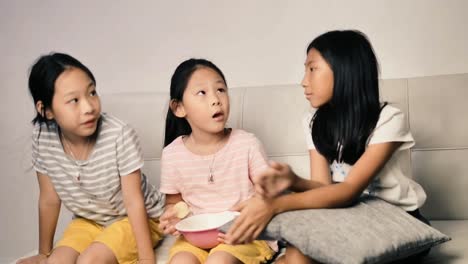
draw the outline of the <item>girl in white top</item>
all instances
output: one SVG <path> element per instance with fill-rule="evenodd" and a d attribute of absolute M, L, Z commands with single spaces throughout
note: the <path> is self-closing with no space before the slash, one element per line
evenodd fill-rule
<path fill-rule="evenodd" d="M 307 50 L 307 57 L 305 63 L 305 73 L 302 82 L 305 97 L 316 111 L 306 116 L 304 124 L 310 156 L 311 171 L 310 181 L 297 176 L 287 164 L 272 162 L 269 169 L 255 179 L 256 190 L 264 199 L 254 197 L 240 208 L 242 213 L 225 236 L 225 240 L 230 243 L 241 243 L 253 239 L 266 225 L 274 215 L 285 211 L 316 208 L 332 208 L 349 206 L 365 192 L 378 197 L 404 209 L 414 216 L 424 220 L 417 209 L 425 202 L 426 196 L 421 186 L 409 178 L 401 160 L 404 151 L 414 145 L 414 141 L 406 125 L 405 118 L 401 111 L 379 101 L 378 64 L 371 45 L 364 34 L 356 31 L 330 31 L 313 40 Z M 285 258 L 280 259 L 280 263 L 310 263 L 314 260 L 307 257 L 294 247 L 288 247 Z M 289 188 L 296 193 L 278 196 L 285 188 Z"/>

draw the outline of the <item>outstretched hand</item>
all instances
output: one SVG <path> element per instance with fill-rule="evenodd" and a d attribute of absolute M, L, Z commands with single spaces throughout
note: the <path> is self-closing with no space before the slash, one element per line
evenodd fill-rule
<path fill-rule="evenodd" d="M 267 198 L 272 198 L 278 195 L 282 192 L 294 184 L 295 176 L 291 168 L 288 164 L 271 161 L 269 167 L 263 171 L 258 174 L 253 180 L 255 188 L 256 193 L 262 197 Z"/>
<path fill-rule="evenodd" d="M 273 209 L 269 201 L 257 196 L 255 196 L 241 203 L 232 208 L 233 211 L 239 211 L 241 214 L 236 219 L 226 234 L 220 234 L 218 239 L 222 242 L 228 244 L 240 244 L 249 243 L 256 239 L 274 215 Z"/>

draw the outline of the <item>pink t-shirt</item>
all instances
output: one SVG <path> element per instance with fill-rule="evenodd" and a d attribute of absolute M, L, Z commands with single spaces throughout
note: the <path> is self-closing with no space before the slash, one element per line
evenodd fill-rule
<path fill-rule="evenodd" d="M 161 161 L 161 183 L 160 192 L 168 194 L 181 194 L 183 199 L 188 205 L 192 213 L 196 214 L 212 212 L 219 212 L 228 210 L 236 204 L 249 198 L 254 194 L 254 190 L 252 180 L 257 174 L 268 166 L 266 154 L 261 143 L 253 134 L 237 129 L 233 129 L 227 142 L 216 154 L 204 156 L 197 155 L 188 150 L 180 136 L 164 148 Z M 213 181 L 209 182 L 211 166 L 213 173 Z"/>

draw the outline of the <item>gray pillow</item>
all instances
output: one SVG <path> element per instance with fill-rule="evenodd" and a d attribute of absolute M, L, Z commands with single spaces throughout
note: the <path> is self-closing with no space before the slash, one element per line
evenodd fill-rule
<path fill-rule="evenodd" d="M 355 205 L 351 207 L 335 209 L 313 209 L 285 212 L 274 217 L 267 226 L 261 235 L 261 239 L 285 240 L 300 250 L 305 254 L 322 263 L 386 263 L 407 257 L 416 254 L 451 239 L 432 227 L 423 223 L 403 210 L 377 198 L 364 197 Z M 225 226 L 221 229 L 226 231 L 229 226 Z"/>

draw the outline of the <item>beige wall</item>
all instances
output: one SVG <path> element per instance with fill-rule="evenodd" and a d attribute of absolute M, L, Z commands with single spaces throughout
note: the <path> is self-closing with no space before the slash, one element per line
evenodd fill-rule
<path fill-rule="evenodd" d="M 118 1 L 14 1 L 0 0 L 0 88 L 3 96 L 0 108 L 3 118 L 0 130 L 0 164 L 3 174 L 0 179 L 0 264 L 37 247 L 37 186 L 34 174 L 29 167 L 29 150 L 30 120 L 33 116 L 32 104 L 27 92 L 27 69 L 38 55 L 54 50 L 72 54 L 89 66 L 97 77 L 99 92 L 106 93 L 125 91 L 140 91 L 167 90 L 171 73 L 180 61 L 189 57 L 203 57 L 213 60 L 226 74 L 230 86 L 248 86 L 297 83 L 301 78 L 305 48 L 309 41 L 318 34 L 331 29 L 355 28 L 364 31 L 373 43 L 381 64 L 382 77 L 386 79 L 468 72 L 468 37 L 466 33 L 468 1 L 458 0 L 408 0 L 314 1 L 270 1 L 266 0 L 250 1 Z"/>

